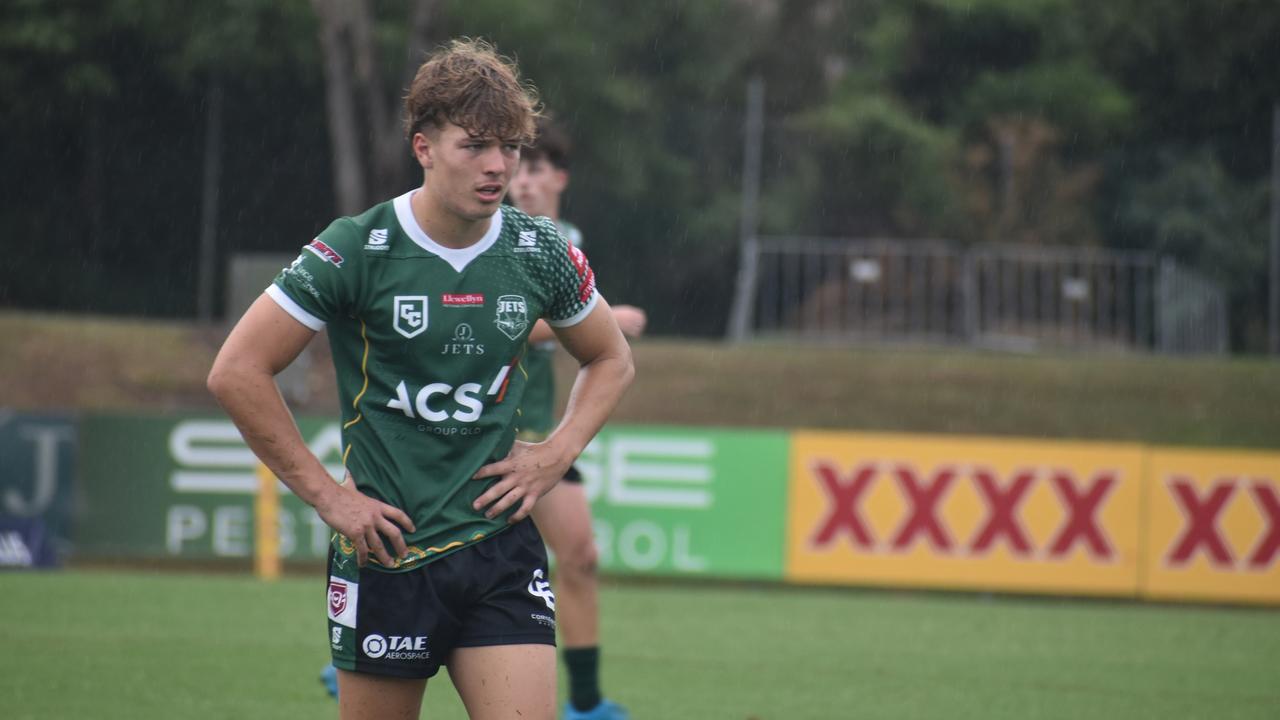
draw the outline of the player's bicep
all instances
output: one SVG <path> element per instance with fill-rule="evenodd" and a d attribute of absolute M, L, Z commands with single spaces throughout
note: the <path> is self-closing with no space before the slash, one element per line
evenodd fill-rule
<path fill-rule="evenodd" d="M 227 339 L 215 362 L 215 370 L 220 366 L 252 370 L 264 370 L 272 375 L 279 373 L 296 358 L 315 335 L 316 331 L 305 325 L 284 309 L 270 296 L 263 294 L 253 303 L 233 329 Z"/>
<path fill-rule="evenodd" d="M 585 317 L 573 325 L 557 327 L 553 326 L 557 337 L 565 349 L 582 364 L 587 364 L 597 359 L 627 353 L 628 345 L 615 320 L 611 309 L 603 297 L 598 296 L 594 306 Z"/>

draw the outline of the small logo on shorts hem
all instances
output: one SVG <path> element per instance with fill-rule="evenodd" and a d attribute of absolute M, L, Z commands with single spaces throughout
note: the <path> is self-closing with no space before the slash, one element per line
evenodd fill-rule
<path fill-rule="evenodd" d="M 529 616 L 536 622 L 553 630 L 556 628 L 556 622 L 554 618 L 546 615 L 534 613 Z"/>

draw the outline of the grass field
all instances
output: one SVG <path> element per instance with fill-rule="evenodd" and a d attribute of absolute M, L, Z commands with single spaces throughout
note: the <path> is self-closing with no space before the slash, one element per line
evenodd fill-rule
<path fill-rule="evenodd" d="M 632 708 L 636 720 L 786 720 L 848 718 L 1280 718 L 1280 616 L 1275 609 L 1180 607 L 1092 601 L 720 585 L 606 584 L 603 597 L 606 691 Z M 1024 356 L 953 350 L 864 349 L 725 344 L 648 338 L 636 343 L 637 382 L 614 416 L 615 422 L 952 433 L 1115 440 L 1167 444 L 1280 448 L 1280 363 L 1254 359 L 1183 360 L 1133 355 Z M 321 576 L 265 584 L 239 575 L 74 570 L 52 573 L 0 573 L 0 720 L 337 717 L 316 678 L 327 656 Z M 217 412 L 202 383 L 222 333 L 181 324 L 0 312 L 0 407 L 34 410 L 184 411 Z M 466 717 L 446 677 L 430 686 L 424 718 L 456 720 Z M 313 398 L 298 412 L 331 415 L 337 404 L 324 355 L 312 370 Z M 573 369 L 563 361 L 558 370 L 566 381 Z"/>
<path fill-rule="evenodd" d="M 1280 713 L 1280 621 L 1274 611 L 1232 608 L 1177 607 L 1087 601 L 705 585 L 606 585 L 604 594 L 605 684 L 608 692 L 631 707 L 637 720 L 789 720 L 845 718 L 1215 718 L 1276 718 Z M 323 693 L 316 677 L 327 657 L 322 586 L 318 577 L 265 583 L 241 576 L 89 571 L 10 573 L 1 576 L 0 714 L 9 720 L 170 720 L 174 718 L 336 718 L 336 707 Z M 431 682 L 423 718 L 458 720 L 466 716 L 444 675 Z"/>

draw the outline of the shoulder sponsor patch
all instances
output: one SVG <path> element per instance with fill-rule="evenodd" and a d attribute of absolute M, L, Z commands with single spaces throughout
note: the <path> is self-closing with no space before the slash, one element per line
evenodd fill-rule
<path fill-rule="evenodd" d="M 579 280 L 578 295 L 579 301 L 585 303 L 590 299 L 595 290 L 595 284 L 594 273 L 590 266 L 584 253 L 577 247 L 573 245 L 568 245 L 569 256 L 577 273 Z"/>
<path fill-rule="evenodd" d="M 341 267 L 344 261 L 343 256 L 318 238 L 309 243 L 305 248 L 324 260 L 333 264 L 338 267 Z"/>

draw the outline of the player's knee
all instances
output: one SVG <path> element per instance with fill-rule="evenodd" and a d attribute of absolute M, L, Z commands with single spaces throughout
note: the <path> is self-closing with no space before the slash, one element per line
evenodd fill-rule
<path fill-rule="evenodd" d="M 557 557 L 560 568 L 565 580 L 572 582 L 578 580 L 594 580 L 598 570 L 598 551 L 592 538 L 572 543 Z"/>

